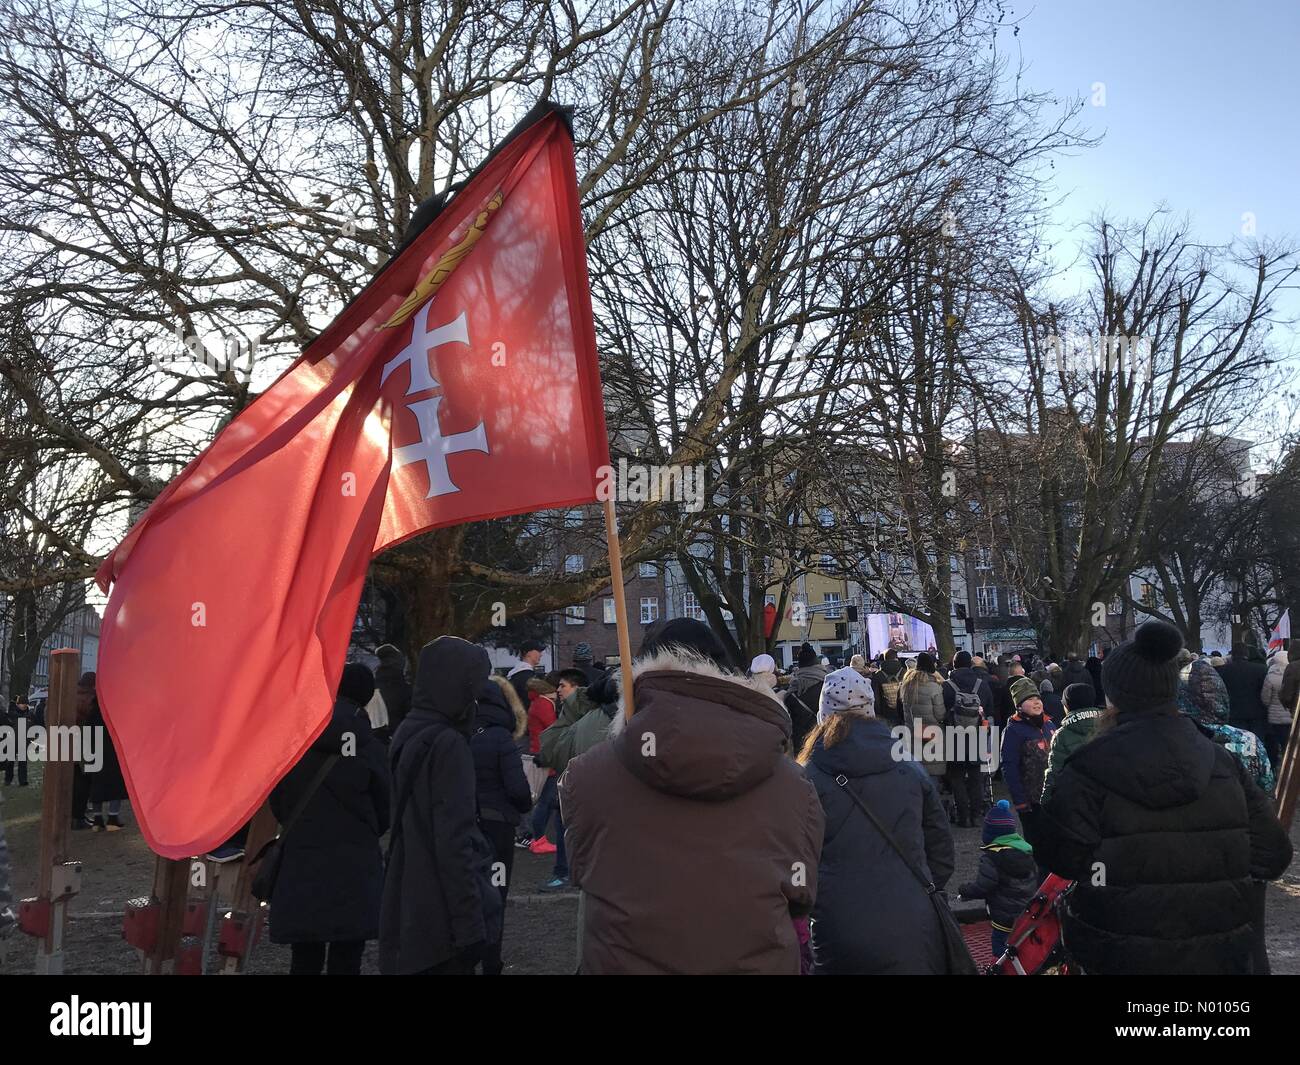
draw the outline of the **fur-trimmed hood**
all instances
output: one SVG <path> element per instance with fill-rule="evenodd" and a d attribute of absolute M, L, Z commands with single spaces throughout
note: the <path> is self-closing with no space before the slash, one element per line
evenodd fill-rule
<path fill-rule="evenodd" d="M 619 758 L 630 772 L 649 787 L 682 797 L 710 801 L 729 799 L 752 789 L 771 776 L 791 745 L 791 720 L 782 703 L 761 681 L 724 670 L 711 661 L 682 651 L 665 651 L 633 663 L 636 712 L 629 728 L 622 697 L 609 734 Z"/>
<path fill-rule="evenodd" d="M 494 673 L 490 675 L 488 679 L 501 694 L 505 708 L 509 710 L 513 718 L 512 736 L 516 739 L 521 738 L 527 730 L 527 711 L 510 681 L 506 678 Z M 480 697 L 480 703 L 495 700 L 486 700 Z"/>
<path fill-rule="evenodd" d="M 635 687 L 639 679 L 647 673 L 671 671 L 691 673 L 739 685 L 765 696 L 779 707 L 788 719 L 788 714 L 777 693 L 760 678 L 727 671 L 709 659 L 683 651 L 662 651 L 651 656 L 634 660 L 632 664 L 633 683 Z M 611 724 L 610 737 L 622 731 L 626 721 L 626 703 L 621 687 L 622 675 L 617 667 L 611 667 L 610 672 L 619 682 L 618 712 Z"/>

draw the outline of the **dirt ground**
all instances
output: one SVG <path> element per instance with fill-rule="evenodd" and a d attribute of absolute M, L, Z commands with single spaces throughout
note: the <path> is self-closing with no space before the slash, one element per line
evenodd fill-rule
<path fill-rule="evenodd" d="M 137 953 L 122 939 L 122 916 L 127 900 L 149 894 L 155 859 L 124 809 L 128 828 L 118 833 L 77 832 L 73 837 L 73 856 L 82 862 L 82 891 L 71 903 L 65 954 L 65 972 L 72 974 L 127 974 L 141 971 Z M 552 859 L 517 851 L 506 920 L 503 953 L 508 974 L 572 974 L 576 969 L 577 893 L 542 894 L 537 889 L 550 878 Z M 15 898 L 35 894 L 40 812 L 40 766 L 35 766 L 30 788 L 3 787 L 4 803 L 0 807 L 11 853 Z M 1280 882 L 1269 887 L 1268 916 L 1268 946 L 1274 973 L 1300 974 L 1300 862 L 1295 862 Z M 973 876 L 978 859 L 979 831 L 954 829 L 958 855 L 957 870 L 950 888 Z M 289 948 L 263 942 L 255 948 L 248 971 L 258 973 L 284 973 L 289 969 Z M 34 946 L 25 936 L 15 936 L 0 963 L 0 975 L 33 972 Z M 370 943 L 363 961 L 363 972 L 377 973 L 375 944 Z M 1291 837 L 1300 851 L 1300 820 Z"/>

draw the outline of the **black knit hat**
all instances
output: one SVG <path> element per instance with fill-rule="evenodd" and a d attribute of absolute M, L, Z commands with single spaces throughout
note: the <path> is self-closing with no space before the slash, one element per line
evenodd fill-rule
<path fill-rule="evenodd" d="M 809 643 L 803 643 L 800 647 L 796 661 L 799 667 L 809 667 L 818 664 L 819 656 Z"/>
<path fill-rule="evenodd" d="M 1132 639 L 1107 654 L 1102 666 L 1102 684 L 1108 701 L 1122 712 L 1155 712 L 1177 710 L 1176 700 L 1180 678 L 1177 656 L 1183 645 L 1183 638 L 1177 629 L 1165 622 L 1152 620 L 1139 627 Z"/>
<path fill-rule="evenodd" d="M 1078 682 L 1066 686 L 1062 695 L 1063 706 L 1068 711 L 1090 708 L 1094 706 L 1096 697 L 1094 689 L 1090 684 L 1083 682 Z"/>
<path fill-rule="evenodd" d="M 358 705 L 364 707 L 374 695 L 375 683 L 373 675 L 369 668 L 362 663 L 354 662 L 345 665 L 340 681 L 338 692 L 338 697 L 347 698 Z"/>

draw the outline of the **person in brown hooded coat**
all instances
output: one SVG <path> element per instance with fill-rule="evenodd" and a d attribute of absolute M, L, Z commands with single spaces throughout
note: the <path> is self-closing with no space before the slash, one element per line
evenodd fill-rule
<path fill-rule="evenodd" d="M 689 619 L 674 619 L 651 632 L 634 667 L 635 714 L 626 724 L 622 707 L 612 722 L 611 739 L 570 762 L 559 784 L 573 882 L 582 889 L 579 938 L 580 968 L 584 974 L 799 974 L 799 946 L 791 919 L 812 911 L 825 818 L 815 790 L 790 756 L 791 723 L 786 710 L 768 688 L 728 669 L 725 654 L 707 627 Z"/>

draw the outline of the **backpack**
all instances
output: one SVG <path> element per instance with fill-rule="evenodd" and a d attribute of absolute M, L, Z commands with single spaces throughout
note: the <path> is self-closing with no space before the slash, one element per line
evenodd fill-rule
<path fill-rule="evenodd" d="M 1081 971 L 1066 950 L 1062 933 L 1062 915 L 1066 896 L 1075 882 L 1050 873 L 1014 924 L 1008 936 L 1005 951 L 987 971 L 992 975 L 1078 975 Z"/>
<path fill-rule="evenodd" d="M 892 676 L 882 673 L 881 689 L 883 706 L 889 717 L 895 720 L 902 720 L 900 693 L 904 671 L 900 670 L 897 674 Z"/>
<path fill-rule="evenodd" d="M 984 717 L 982 703 L 979 696 L 979 679 L 977 678 L 974 689 L 968 692 L 963 690 L 951 679 L 944 680 L 954 693 L 954 704 L 947 716 L 949 725 L 969 725 L 982 723 Z"/>

